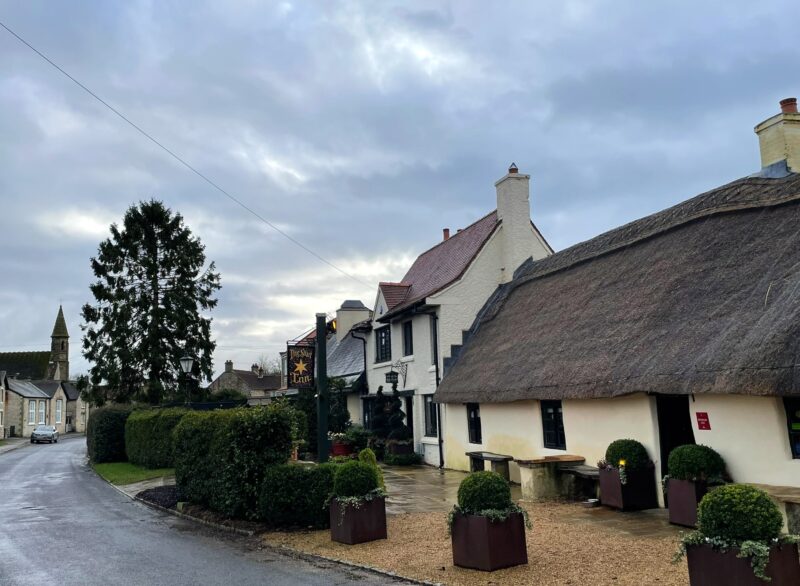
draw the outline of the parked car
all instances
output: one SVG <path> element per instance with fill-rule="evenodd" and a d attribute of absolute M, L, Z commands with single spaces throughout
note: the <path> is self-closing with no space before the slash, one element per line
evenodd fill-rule
<path fill-rule="evenodd" d="M 49 443 L 58 442 L 58 432 L 54 426 L 42 425 L 38 425 L 33 431 L 30 438 L 31 443 L 39 443 L 47 440 Z"/>

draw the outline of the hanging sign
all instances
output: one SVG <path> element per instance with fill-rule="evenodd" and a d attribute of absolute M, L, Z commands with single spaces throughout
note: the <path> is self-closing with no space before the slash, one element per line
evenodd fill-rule
<path fill-rule="evenodd" d="M 289 345 L 287 348 L 287 386 L 290 388 L 296 388 L 300 389 L 311 388 L 314 386 L 314 346 L 306 345 Z"/>
<path fill-rule="evenodd" d="M 696 417 L 698 426 L 698 430 L 709 430 L 711 429 L 709 417 L 707 412 L 696 412 Z"/>

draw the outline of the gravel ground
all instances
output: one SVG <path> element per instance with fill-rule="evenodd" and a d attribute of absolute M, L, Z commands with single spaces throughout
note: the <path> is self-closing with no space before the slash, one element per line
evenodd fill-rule
<path fill-rule="evenodd" d="M 575 504 L 526 504 L 535 528 L 527 534 L 529 565 L 487 573 L 453 567 L 450 538 L 444 513 L 412 513 L 387 517 L 389 539 L 353 546 L 332 542 L 328 531 L 299 532 L 295 533 L 269 532 L 264 535 L 265 542 L 274 545 L 284 545 L 302 551 L 373 566 L 407 577 L 454 585 L 526 584 L 549 585 L 665 585 L 684 586 L 689 583 L 685 561 L 673 566 L 671 559 L 677 546 L 676 536 L 632 536 L 605 527 L 599 523 L 576 522 L 573 514 Z M 570 515 L 574 520 L 563 520 Z"/>

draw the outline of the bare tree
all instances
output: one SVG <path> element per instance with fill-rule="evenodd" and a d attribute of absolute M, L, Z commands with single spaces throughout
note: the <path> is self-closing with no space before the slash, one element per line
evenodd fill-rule
<path fill-rule="evenodd" d="M 281 362 L 279 357 L 271 357 L 265 354 L 261 354 L 257 360 L 257 364 L 264 374 L 281 374 Z"/>

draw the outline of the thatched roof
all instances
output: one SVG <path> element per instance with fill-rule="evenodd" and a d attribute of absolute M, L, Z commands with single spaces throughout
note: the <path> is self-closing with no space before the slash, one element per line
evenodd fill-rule
<path fill-rule="evenodd" d="M 727 393 L 758 395 L 800 395 L 800 370 L 797 364 L 800 335 L 800 175 L 794 173 L 780 179 L 744 178 L 540 260 L 522 265 L 511 282 L 493 296 L 479 316 L 466 343 L 450 365 L 436 396 L 439 402 L 506 402 L 527 399 L 591 398 L 617 396 L 641 391 L 672 394 Z"/>

